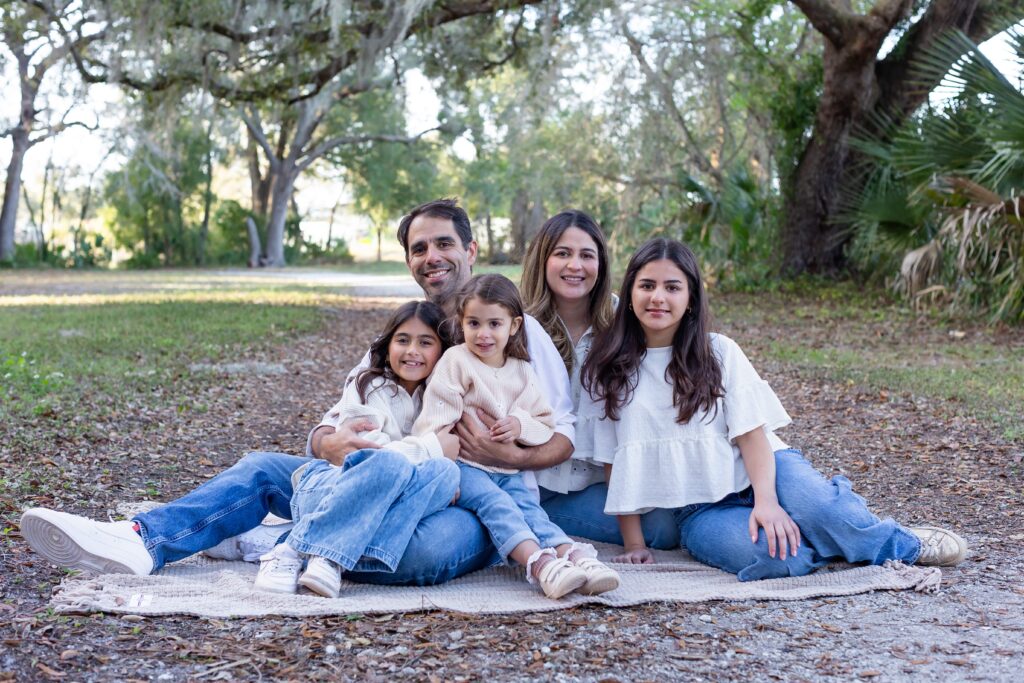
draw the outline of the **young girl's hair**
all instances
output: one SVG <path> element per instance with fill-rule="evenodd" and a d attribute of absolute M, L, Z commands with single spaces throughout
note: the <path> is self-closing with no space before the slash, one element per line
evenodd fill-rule
<path fill-rule="evenodd" d="M 603 401 L 605 417 L 618 420 L 621 407 L 628 404 L 637 385 L 639 365 L 646 353 L 646 340 L 643 330 L 630 302 L 638 272 L 649 262 L 668 259 L 684 273 L 689 291 L 689 305 L 672 340 L 672 357 L 667 369 L 665 380 L 673 385 L 673 402 L 678 408 L 677 422 L 685 423 L 700 409 L 710 412 L 724 393 L 721 368 L 712 348 L 709 335 L 710 315 L 696 257 L 690 249 L 678 241 L 656 238 L 645 243 L 629 261 L 620 292 L 620 302 L 610 327 L 594 339 L 592 349 L 582 369 L 582 387 L 597 399 Z"/>
<path fill-rule="evenodd" d="M 453 335 L 457 343 L 465 341 L 461 323 L 467 303 L 475 298 L 486 304 L 496 304 L 505 308 L 512 318 L 519 317 L 523 320 L 517 332 L 510 336 L 504 352 L 505 358 L 514 358 L 529 361 L 523 304 L 516 286 L 507 277 L 497 274 L 475 275 L 460 289 L 454 316 L 452 319 L 454 331 Z"/>
<path fill-rule="evenodd" d="M 439 306 L 430 301 L 418 300 L 404 303 L 394 312 L 385 325 L 383 332 L 370 346 L 370 365 L 357 376 L 356 385 L 361 401 L 366 401 L 368 387 L 375 378 L 382 377 L 397 384 L 398 378 L 388 361 L 389 346 L 395 333 L 400 326 L 414 317 L 423 323 L 438 335 L 442 352 L 452 345 L 452 340 L 445 323 L 445 314 Z"/>
<path fill-rule="evenodd" d="M 565 231 L 574 227 L 584 231 L 595 243 L 597 248 L 598 268 L 597 280 L 589 294 L 588 315 L 591 324 L 597 333 L 610 326 L 613 315 L 608 255 L 605 239 L 599 226 L 591 216 L 579 210 L 566 210 L 548 219 L 533 239 L 525 258 L 520 288 L 522 292 L 526 310 L 538 320 L 551 337 L 570 373 L 575 363 L 575 353 L 564 324 L 559 320 L 553 296 L 546 280 L 546 263 Z"/>

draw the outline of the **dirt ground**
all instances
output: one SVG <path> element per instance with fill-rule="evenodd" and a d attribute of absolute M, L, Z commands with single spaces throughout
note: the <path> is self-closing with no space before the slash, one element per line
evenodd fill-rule
<path fill-rule="evenodd" d="M 169 501 L 231 464 L 246 450 L 302 451 L 307 431 L 337 398 L 346 371 L 361 355 L 388 311 L 367 303 L 328 312 L 324 330 L 249 360 L 283 364 L 286 375 L 229 375 L 189 390 L 208 411 L 180 415 L 170 400 L 122 407 L 75 438 L 55 437 L 52 423 L 8 425 L 19 437 L 0 441 L 5 478 L 30 484 L 0 491 L 0 519 L 7 539 L 0 561 L 0 680 L 120 681 L 125 680 L 573 680 L 596 681 L 685 680 L 842 680 L 855 679 L 1016 680 L 1024 666 L 1024 519 L 1021 445 L 1005 442 L 982 424 L 952 416 L 948 406 L 907 396 L 890 396 L 824 380 L 757 360 L 759 345 L 795 332 L 791 324 L 749 329 L 734 324 L 723 329 L 746 348 L 796 420 L 781 436 L 804 451 L 823 472 L 847 474 L 877 513 L 908 523 L 934 523 L 958 528 L 972 546 L 964 564 L 944 571 L 941 593 L 886 592 L 800 602 L 657 604 L 628 609 L 583 608 L 547 614 L 488 617 L 425 613 L 305 619 L 277 618 L 209 620 L 187 617 L 54 616 L 46 600 L 64 575 L 32 553 L 18 535 L 17 521 L 23 508 L 42 504 L 105 519 L 120 502 L 148 497 Z"/>

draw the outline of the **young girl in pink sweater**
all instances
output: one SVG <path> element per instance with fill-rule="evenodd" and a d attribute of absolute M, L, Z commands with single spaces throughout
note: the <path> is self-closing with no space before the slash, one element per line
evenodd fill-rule
<path fill-rule="evenodd" d="M 414 435 L 447 433 L 469 408 L 477 408 L 501 419 L 490 429 L 492 441 L 515 441 L 527 447 L 546 443 L 554 433 L 551 407 L 541 392 L 527 352 L 523 305 L 515 285 L 502 275 L 474 276 L 460 291 L 455 317 L 459 326 L 455 336 L 464 342 L 447 350 L 436 366 L 425 391 L 422 412 L 413 427 Z M 485 466 L 460 459 L 461 478 L 458 505 L 475 513 L 488 531 L 500 555 L 525 566 L 527 581 L 538 584 L 548 597 L 556 599 L 574 591 L 591 595 L 615 589 L 620 582 L 616 572 L 597 560 L 592 545 L 575 543 L 548 517 L 518 471 Z"/>

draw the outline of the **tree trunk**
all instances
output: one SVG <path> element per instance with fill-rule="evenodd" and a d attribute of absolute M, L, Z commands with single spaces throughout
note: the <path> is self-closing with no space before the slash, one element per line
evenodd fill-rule
<path fill-rule="evenodd" d="M 212 131 L 214 118 L 212 114 L 207 128 L 206 145 L 206 186 L 204 194 L 203 215 L 197 247 L 196 263 L 201 266 L 206 264 L 206 246 L 208 238 L 212 196 Z"/>
<path fill-rule="evenodd" d="M 850 161 L 849 136 L 854 126 L 862 122 L 877 98 L 877 85 L 874 78 L 875 56 L 878 49 L 861 43 L 839 50 L 826 40 L 823 64 L 824 72 L 823 94 L 819 103 L 813 135 L 802 155 L 789 187 L 790 194 L 782 234 L 783 268 L 788 273 L 814 272 L 819 273 L 835 272 L 842 264 L 846 230 L 833 220 L 838 206 L 841 186 Z"/>
<path fill-rule="evenodd" d="M 0 213 L 0 262 L 10 262 L 14 260 L 15 245 L 14 241 L 17 215 L 21 188 L 21 179 L 24 157 L 29 147 L 28 132 L 18 128 L 12 135 L 13 146 L 7 173 L 3 203 Z"/>
<path fill-rule="evenodd" d="M 259 267 L 261 264 L 262 248 L 260 240 L 259 233 L 256 223 L 252 216 L 248 216 L 245 221 L 250 248 L 250 254 L 248 262 L 248 266 L 251 268 Z"/>
<path fill-rule="evenodd" d="M 488 255 L 488 259 L 493 259 L 495 255 L 494 242 L 494 237 L 491 212 L 488 206 L 485 215 L 485 233 L 487 237 Z"/>
<path fill-rule="evenodd" d="M 855 173 L 859 156 L 850 150 L 849 137 L 856 130 L 870 131 L 873 112 L 885 116 L 898 124 L 913 113 L 936 84 L 920 83 L 912 65 L 946 32 L 957 27 L 979 43 L 1013 23 L 1016 14 L 1008 11 L 1018 0 L 1006 4 L 1001 0 L 932 0 L 883 61 L 877 59 L 881 46 L 909 5 L 897 13 L 880 1 L 869 14 L 861 16 L 850 14 L 848 2 L 832 4 L 846 17 L 841 29 L 829 24 L 828 14 L 815 11 L 829 3 L 810 0 L 794 0 L 824 37 L 823 86 L 813 132 L 792 176 L 785 183 L 786 206 L 781 238 L 784 271 L 790 274 L 805 272 L 831 273 L 845 265 L 845 247 L 852 234 L 848 226 L 836 221 L 841 189 L 853 193 L 861 180 Z M 837 44 L 828 38 L 830 28 L 842 32 L 843 39 Z M 882 20 L 888 11 L 889 21 Z"/>
<path fill-rule="evenodd" d="M 298 174 L 294 168 L 287 169 L 282 168 L 277 176 L 271 196 L 271 208 L 266 230 L 266 254 L 265 265 L 279 267 L 286 265 L 283 246 L 286 221 L 296 178 Z"/>
<path fill-rule="evenodd" d="M 270 201 L 270 193 L 274 178 L 270 170 L 264 175 L 262 171 L 259 156 L 258 145 L 249 132 L 247 154 L 247 159 L 250 178 L 252 202 L 252 210 L 262 223 L 266 224 Z"/>
<path fill-rule="evenodd" d="M 524 189 L 520 189 L 513 198 L 511 208 L 511 234 L 512 240 L 511 257 L 514 262 L 521 262 L 531 239 L 539 230 L 545 219 L 546 212 L 541 199 L 537 197 L 532 200 L 529 192 Z"/>

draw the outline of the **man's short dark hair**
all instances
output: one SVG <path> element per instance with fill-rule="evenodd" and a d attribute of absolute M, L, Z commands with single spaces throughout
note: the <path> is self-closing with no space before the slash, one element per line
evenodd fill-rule
<path fill-rule="evenodd" d="M 419 216 L 423 216 L 451 220 L 464 248 L 468 249 L 473 239 L 469 217 L 464 209 L 459 206 L 456 198 L 442 198 L 425 203 L 416 207 L 401 219 L 398 230 L 397 237 L 404 250 L 407 259 L 409 255 L 408 234 L 412 221 Z"/>

